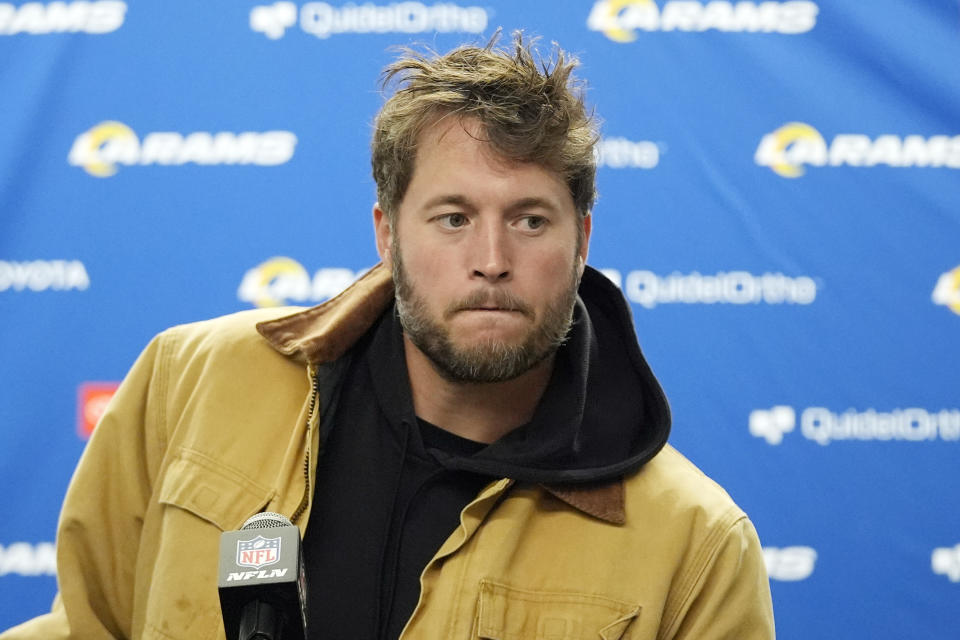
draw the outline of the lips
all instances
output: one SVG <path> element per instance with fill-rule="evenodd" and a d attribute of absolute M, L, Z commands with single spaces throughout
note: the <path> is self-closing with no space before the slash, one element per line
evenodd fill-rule
<path fill-rule="evenodd" d="M 481 289 L 473 292 L 461 299 L 448 306 L 445 315 L 448 319 L 456 313 L 470 311 L 494 313 L 519 313 L 525 316 L 532 316 L 532 310 L 520 298 L 502 290 Z"/>

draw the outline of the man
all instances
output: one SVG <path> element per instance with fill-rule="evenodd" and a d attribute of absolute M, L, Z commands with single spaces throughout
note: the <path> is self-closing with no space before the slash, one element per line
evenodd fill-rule
<path fill-rule="evenodd" d="M 215 585 L 220 531 L 234 529 L 261 509 L 284 513 L 303 531 L 309 591 L 310 638 L 628 638 L 765 639 L 774 637 L 770 596 L 760 548 L 753 526 L 726 494 L 667 444 L 668 406 L 637 345 L 627 306 L 617 288 L 585 265 L 592 222 L 595 129 L 570 76 L 575 63 L 558 52 L 555 64 L 540 66 L 518 35 L 513 51 L 465 46 L 444 56 L 409 55 L 387 69 L 386 79 L 401 85 L 377 116 L 372 165 L 380 199 L 372 211 L 380 264 L 334 300 L 304 311 L 253 311 L 164 331 L 142 354 L 98 427 L 71 483 L 61 518 L 57 549 L 60 592 L 51 613 L 13 629 L 2 638 L 211 638 L 223 635 Z"/>

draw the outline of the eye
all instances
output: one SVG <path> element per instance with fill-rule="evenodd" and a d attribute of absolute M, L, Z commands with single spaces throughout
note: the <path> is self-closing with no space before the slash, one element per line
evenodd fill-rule
<path fill-rule="evenodd" d="M 547 219 L 545 217 L 536 215 L 528 215 L 523 218 L 523 224 L 527 230 L 539 230 L 547 223 Z"/>
<path fill-rule="evenodd" d="M 467 216 L 461 213 L 451 213 L 438 216 L 437 219 L 443 227 L 451 229 L 461 228 L 467 224 L 468 220 Z"/>

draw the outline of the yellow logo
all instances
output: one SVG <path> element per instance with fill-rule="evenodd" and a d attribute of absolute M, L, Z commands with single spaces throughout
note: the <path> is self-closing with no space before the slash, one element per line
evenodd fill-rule
<path fill-rule="evenodd" d="M 245 274 L 238 291 L 238 297 L 242 300 L 250 302 L 258 307 L 272 307 L 285 305 L 289 299 L 301 300 L 306 299 L 310 292 L 310 276 L 300 263 L 288 257 L 276 257 L 269 259 Z"/>
<path fill-rule="evenodd" d="M 817 167 L 872 167 L 880 165 L 901 168 L 911 167 L 960 169 L 960 136 L 936 135 L 931 136 L 884 134 L 874 137 L 856 133 L 844 133 L 835 135 L 829 143 L 813 126 L 800 122 L 790 122 L 762 138 L 755 153 L 755 162 L 761 166 L 767 166 L 782 177 L 795 178 L 805 174 L 805 165 Z"/>
<path fill-rule="evenodd" d="M 81 167 L 91 175 L 98 177 L 108 177 L 117 173 L 117 165 L 153 165 L 170 166 L 191 163 L 199 165 L 238 164 L 273 166 L 286 163 L 292 158 L 297 142 L 297 136 L 289 131 L 278 130 L 262 132 L 216 132 L 200 131 L 183 134 L 176 132 L 152 132 L 145 135 L 141 141 L 131 128 L 121 122 L 105 121 L 77 137 L 68 155 L 68 163 Z"/>
<path fill-rule="evenodd" d="M 784 2 L 765 0 L 761 2 L 718 0 L 703 2 L 692 0 L 667 0 L 660 6 L 652 0 L 596 0 L 587 20 L 589 30 L 599 31 L 614 42 L 627 43 L 637 39 L 637 30 L 648 32 L 701 32 L 712 30 L 723 32 L 755 32 L 789 34 L 805 33 L 814 28 L 819 10 L 817 3 L 807 0 L 792 0 Z"/>
<path fill-rule="evenodd" d="M 805 174 L 803 164 L 823 165 L 827 154 L 826 142 L 820 133 L 810 125 L 799 122 L 790 122 L 762 139 L 755 156 L 757 164 L 768 166 L 781 177 L 795 178 Z"/>
<path fill-rule="evenodd" d="M 632 12 L 658 12 L 656 5 L 650 0 L 607 0 L 603 2 L 597 2 L 591 15 L 594 25 L 598 25 L 600 30 L 612 41 L 624 43 L 634 41 L 637 37 L 635 30 L 623 27 L 620 18 L 628 8 Z"/>
<path fill-rule="evenodd" d="M 279 256 L 271 258 L 245 273 L 237 292 L 238 298 L 259 307 L 273 307 L 296 303 L 310 302 L 315 303 L 334 297 L 358 278 L 363 273 L 340 267 L 325 267 L 319 269 L 311 276 L 299 262 L 288 257 Z"/>
<path fill-rule="evenodd" d="M 70 154 L 70 163 L 80 165 L 90 174 L 99 177 L 108 177 L 114 175 L 117 171 L 115 162 L 126 156 L 130 156 L 131 150 L 134 154 L 139 146 L 139 141 L 135 133 L 123 123 L 114 121 L 107 121 L 97 125 L 86 133 L 78 137 Z"/>
<path fill-rule="evenodd" d="M 955 313 L 960 314 L 960 265 L 952 270 L 941 275 L 932 294 L 932 299 L 935 304 L 946 306 Z"/>

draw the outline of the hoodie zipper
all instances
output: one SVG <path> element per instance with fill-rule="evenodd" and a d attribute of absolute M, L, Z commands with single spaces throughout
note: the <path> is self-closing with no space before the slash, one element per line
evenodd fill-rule
<path fill-rule="evenodd" d="M 296 524 L 308 507 L 311 489 L 310 476 L 310 454 L 311 426 L 314 420 L 319 394 L 319 378 L 316 368 L 310 364 L 309 371 L 312 389 L 309 409 L 306 426 L 306 451 L 303 468 L 305 487 L 300 503 L 291 517 L 291 523 Z"/>

